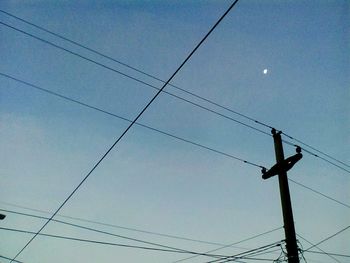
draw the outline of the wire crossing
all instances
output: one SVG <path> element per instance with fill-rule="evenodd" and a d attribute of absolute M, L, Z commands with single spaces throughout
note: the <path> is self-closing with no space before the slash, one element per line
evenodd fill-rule
<path fill-rule="evenodd" d="M 147 109 L 164 89 L 167 85 L 177 74 L 190 59 L 193 55 L 205 41 L 226 16 L 236 4 L 239 0 L 235 0 L 226 11 L 213 26 L 209 31 L 196 46 L 189 54 L 161 88 L 154 96 L 149 102 L 130 124 L 106 152 L 98 161 L 89 172 L 63 202 L 53 214 L 46 222 L 35 234 L 26 244 L 16 255 L 10 262 L 10 263 L 14 261 L 28 246 L 41 232 L 49 223 L 53 218 L 76 192 L 81 186 L 89 177 L 111 151 L 119 142 L 143 114 Z"/>
<path fill-rule="evenodd" d="M 301 236 L 302 235 L 297 234 L 297 236 L 305 241 L 311 245 L 315 247 L 323 253 L 329 257 L 334 261 L 340 263 L 341 263 L 338 259 L 331 255 L 327 253 L 319 247 L 316 245 L 312 243 L 308 240 Z M 307 252 L 309 252 L 303 249 L 301 249 L 301 251 L 302 253 Z"/>
<path fill-rule="evenodd" d="M 180 253 L 185 254 L 191 254 L 205 256 L 215 258 L 222 258 L 227 256 L 221 255 L 207 254 L 195 252 L 193 251 L 185 250 L 174 248 L 169 247 L 168 249 L 162 248 L 157 248 L 141 246 L 130 245 L 128 244 L 118 243 L 108 242 L 96 240 L 86 239 L 74 237 L 69 236 L 57 235 L 43 233 L 39 233 L 38 235 L 51 238 L 59 239 L 89 243 L 100 245 L 104 245 L 121 247 L 128 248 L 147 250 L 162 252 Z M 36 232 L 26 230 L 10 228 L 0 227 L 0 230 L 6 231 L 15 232 L 26 234 L 36 234 Z"/>
<path fill-rule="evenodd" d="M 62 35 L 54 32 L 27 20 L 5 11 L 0 9 L 0 12 L 31 26 L 54 36 L 77 46 L 88 51 L 107 59 L 141 74 L 150 78 L 156 80 L 160 82 L 165 83 L 165 81 L 156 76 L 155 76 L 119 60 L 87 46 Z M 179 87 L 171 83 L 167 85 L 190 95 L 196 98 L 201 100 L 239 116 L 265 127 L 271 129 L 275 128 L 268 124 L 251 117 L 247 115 L 220 104 L 214 101 L 187 90 Z M 287 137 L 309 148 L 346 167 L 350 168 L 350 165 L 310 145 L 286 133 L 282 133 Z M 63 49 L 62 48 L 50 42 L 40 38 L 21 30 L 15 28 L 9 25 L 0 22 L 0 23 L 13 29 L 51 45 L 51 44 L 57 48 Z M 115 72 L 129 78 L 141 82 L 141 83 L 150 87 L 158 89 L 158 88 L 152 85 L 143 82 L 139 80 L 121 72 Z M 176 97 L 179 99 L 184 99 L 174 94 L 168 93 L 167 91 L 163 91 L 163 92 Z M 70 54 L 77 55 L 72 53 Z M 70 52 L 66 50 L 64 51 Z"/>
<path fill-rule="evenodd" d="M 34 89 L 65 100 L 87 108 L 106 114 L 111 116 L 128 122 L 132 122 L 132 120 L 126 118 L 116 114 L 94 106 L 88 104 L 61 94 L 38 86 L 1 72 L 0 71 L 0 76 L 5 77 L 22 84 Z M 241 158 L 225 152 L 223 152 L 205 145 L 198 143 L 192 141 L 178 136 L 158 129 L 152 127 L 138 122 L 134 123 L 139 126 L 153 131 L 164 135 L 195 146 L 233 159 L 255 167 L 264 168 L 264 166 L 254 163 L 255 162 L 245 160 Z M 289 178 L 289 181 L 311 191 L 328 199 L 344 206 L 350 209 L 350 205 L 336 199 L 318 191 L 312 188 L 294 180 Z M 284 140 L 285 143 L 291 146 L 296 146 L 296 145 Z"/>
<path fill-rule="evenodd" d="M 10 13 L 0 9 L 0 12 L 38 29 L 86 50 L 123 66 L 141 74 L 165 84 L 165 81 L 155 76 L 121 61 L 80 43 L 79 43 L 59 34 Z M 5 23 L 0 22 L 3 25 L 50 45 L 60 49 L 100 66 L 113 71 L 123 76 L 155 89 L 159 90 L 159 88 L 122 72 L 109 67 L 79 54 L 57 45 L 51 42 L 19 29 Z M 168 85 L 174 88 L 217 107 L 221 108 L 255 123 L 270 129 L 274 128 L 270 125 L 256 119 L 213 101 L 204 97 L 172 84 L 168 82 Z M 229 116 L 220 113 L 171 93 L 163 90 L 164 93 L 203 109 L 230 120 L 253 129 L 266 135 L 271 135 L 263 131 L 247 124 L 231 118 Z M 310 145 L 286 133 L 282 133 L 287 137 L 305 146 L 346 167 L 350 168 L 350 165 Z M 350 171 L 315 154 L 309 152 L 310 154 L 323 160 L 348 172 Z M 305 148 L 304 151 L 308 151 Z"/>
<path fill-rule="evenodd" d="M 61 94 L 35 85 L 4 73 L 0 72 L 0 76 L 5 77 L 22 84 L 37 90 L 65 100 L 87 108 L 103 113 L 122 120 L 126 121 L 130 123 L 133 121 L 129 119 L 116 114 L 106 110 L 93 106 L 83 102 Z M 157 132 L 164 135 L 181 141 L 212 152 L 231 158 L 249 165 L 260 168 L 264 168 L 263 166 L 255 163 L 233 155 L 213 148 L 178 136 L 152 127 L 141 123 L 136 121 L 135 125 Z"/>
<path fill-rule="evenodd" d="M 72 51 L 58 45 L 29 33 L 0 21 L 0 25 L 1 24 L 16 31 L 24 34 L 45 43 L 67 52 L 80 58 L 112 71 L 125 77 L 157 90 L 159 91 L 159 88 L 146 82 L 117 70 L 91 59 Z M 162 92 L 178 99 L 212 113 L 216 115 L 237 123 L 251 129 L 268 136 L 272 136 L 269 133 L 262 130 L 240 121 L 224 114 L 218 112 L 179 96 L 164 90 Z M 306 152 L 313 156 L 322 160 L 349 173 L 350 173 L 350 170 L 348 170 L 339 165 L 332 162 L 304 148 L 301 148 Z M 248 116 L 248 119 L 252 120 L 259 125 L 263 123 Z M 336 159 L 336 158 L 330 157 L 335 161 L 342 164 L 348 165 L 343 162 Z M 284 133 L 289 139 L 297 140 L 291 136 Z M 312 147 L 314 149 L 326 156 L 331 156 L 324 153 Z M 309 145 L 298 140 L 300 142 L 304 145 Z M 269 128 L 272 126 L 262 125 Z M 239 116 L 246 116 L 240 113 Z M 294 146 L 294 144 L 289 143 L 289 144 Z M 232 113 L 236 113 L 233 110 Z"/>
<path fill-rule="evenodd" d="M 278 247 L 279 247 L 286 241 L 278 241 L 264 246 L 241 253 L 231 256 L 224 258 L 217 259 L 205 262 L 208 263 L 213 263 L 217 262 L 221 263 L 235 261 L 242 259 L 246 259 L 259 253 L 268 251 L 269 250 Z"/>
<path fill-rule="evenodd" d="M 144 81 L 130 75 L 122 72 L 111 67 L 96 61 L 80 54 L 46 40 L 27 32 L 5 23 L 0 21 L 0 24 L 9 28 L 16 31 L 36 39 L 42 42 L 69 53 L 80 58 L 96 65 L 113 72 L 121 75 L 127 78 L 154 89 L 158 91 L 161 89 L 157 87 Z M 235 119 L 231 117 L 213 110 L 194 102 L 167 91 L 163 89 L 161 92 L 199 108 L 212 113 L 216 115 L 232 121 L 264 134 L 270 136 L 270 134 L 262 130 L 240 121 Z"/>
<path fill-rule="evenodd" d="M 182 237 L 169 235 L 147 231 L 143 231 L 138 229 L 122 227 L 88 220 L 66 216 L 56 215 L 63 217 L 96 224 L 105 226 L 114 227 L 121 229 L 134 231 L 149 234 L 175 239 L 207 244 L 218 246 L 222 249 L 223 247 L 235 247 L 233 245 L 227 245 L 219 243 L 205 241 Z M 88 227 L 56 219 L 52 219 L 51 221 L 61 224 L 94 232 L 111 236 L 132 241 L 143 243 L 145 244 L 157 246 L 169 249 L 173 249 L 184 250 L 176 248 L 143 240 L 132 238 L 125 236 L 117 234 L 111 232 L 103 231 L 99 229 Z M 0 211 L 7 213 L 28 217 L 44 220 L 50 219 L 47 217 L 26 213 L 0 208 Z M 260 236 L 265 235 L 270 233 L 270 231 L 264 233 L 249 239 L 249 240 Z M 234 248 L 242 249 L 246 249 L 248 248 L 236 247 Z M 42 213 L 49 213 L 45 211 L 39 211 Z M 34 209 L 25 208 L 25 209 L 34 210 Z"/>
<path fill-rule="evenodd" d="M 67 52 L 80 58 L 95 64 L 96 65 L 112 71 L 125 77 L 157 90 L 161 90 L 157 87 L 139 79 L 112 68 L 101 63 L 91 59 L 72 51 L 48 41 L 29 33 L 0 21 L 0 25 L 1 24 L 16 31 L 24 34 L 59 49 Z M 248 124 L 216 111 L 208 108 L 199 104 L 186 99 L 167 91 L 163 90 L 162 92 L 194 106 L 234 122 L 268 136 L 272 136 L 269 133 Z M 348 170 L 339 165 L 332 162 L 304 148 L 301 148 L 306 152 L 313 156 L 322 160 L 350 174 L 350 170 Z M 261 122 L 253 119 L 249 117 L 248 119 L 252 119 L 256 124 L 261 124 Z M 283 141 L 292 146 L 296 145 L 284 140 Z M 284 133 L 288 138 L 295 140 L 294 138 Z M 344 163 L 334 158 L 331 158 L 340 163 Z M 306 146 L 308 144 L 302 143 Z M 238 115 L 244 115 L 243 113 Z"/>
<path fill-rule="evenodd" d="M 327 237 L 324 239 L 315 244 L 304 250 L 306 252 L 313 248 L 318 246 L 323 243 L 337 236 L 343 232 L 350 228 L 350 225 L 344 228 L 332 235 Z"/>
<path fill-rule="evenodd" d="M 224 246 L 211 250 L 204 252 L 206 253 L 210 253 L 215 252 L 219 250 L 227 248 L 232 247 L 235 245 L 251 240 L 256 238 L 262 236 L 266 235 L 279 230 L 283 228 L 284 227 L 279 227 L 256 235 L 252 237 L 247 238 L 237 242 L 234 242 L 230 244 Z M 175 263 L 185 261 L 196 257 L 198 256 L 192 256 L 187 258 L 181 259 L 173 262 L 171 263 Z"/>
<path fill-rule="evenodd" d="M 148 241 L 129 237 L 105 231 L 72 223 L 67 222 L 60 220 L 55 219 L 51 219 L 51 221 L 62 224 L 77 228 L 78 228 L 101 234 L 107 235 L 127 240 L 154 246 L 159 247 L 160 247 L 167 250 L 168 251 L 177 251 L 181 253 L 187 253 L 191 254 L 193 253 L 185 249 L 177 248 L 161 244 Z M 12 211 L 13 210 L 0 209 L 2 211 L 13 214 L 29 217 L 45 220 L 49 220 L 49 218 L 47 217 L 39 216 L 20 212 Z M 36 234 L 31 232 L 26 232 L 22 230 L 18 230 L 20 232 L 25 233 Z M 17 230 L 11 230 L 3 228 L 0 228 L 0 229 L 4 230 L 15 231 Z"/>

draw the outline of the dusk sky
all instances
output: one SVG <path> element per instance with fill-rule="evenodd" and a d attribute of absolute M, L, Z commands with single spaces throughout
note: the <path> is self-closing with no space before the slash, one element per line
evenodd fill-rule
<path fill-rule="evenodd" d="M 288 173 L 296 232 L 300 248 L 306 250 L 314 244 L 320 244 L 303 253 L 307 262 L 349 262 L 350 252 L 350 103 L 350 1 L 308 1 L 240 0 L 194 54 L 162 92 L 63 207 L 54 219 L 110 233 L 114 236 L 51 221 L 40 233 L 107 243 L 102 244 L 38 235 L 15 260 L 26 263 L 87 262 L 173 263 L 177 262 L 204 263 L 216 259 L 201 255 L 119 246 L 115 244 L 162 249 L 174 248 L 199 253 L 217 250 L 211 254 L 230 256 L 278 242 L 285 239 L 277 176 L 263 181 L 260 166 L 270 168 L 276 161 L 270 126 L 282 131 L 285 156 L 295 155 L 295 144 L 302 147 L 303 157 Z M 50 217 L 125 130 L 131 122 L 142 110 L 169 78 L 234 1 L 222 0 L 183 1 L 139 0 L 75 0 L 0 0 L 0 159 L 0 213 L 7 215 L 0 223 L 0 262 L 10 262 L 34 235 L 17 231 L 37 232 L 47 220 L 33 216 Z M 243 258 L 239 262 L 273 261 L 280 257 L 281 249 L 275 246 L 266 253 Z"/>

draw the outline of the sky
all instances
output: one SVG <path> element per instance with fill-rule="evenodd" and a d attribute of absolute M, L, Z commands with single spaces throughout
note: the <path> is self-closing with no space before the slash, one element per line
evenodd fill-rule
<path fill-rule="evenodd" d="M 268 127 L 258 124 L 255 120 L 282 131 L 299 142 L 283 135 L 283 140 L 303 147 L 303 157 L 288 173 L 296 232 L 301 246 L 305 249 L 344 229 L 350 225 L 349 84 L 350 60 L 350 3 L 346 1 L 272 1 L 240 0 L 172 80 L 165 88 L 136 122 L 125 135 L 62 208 L 54 219 L 114 234 L 120 237 L 95 232 L 51 221 L 41 233 L 135 246 L 157 247 L 150 243 L 202 253 L 236 243 L 212 253 L 229 256 L 284 240 L 283 222 L 277 177 L 262 181 L 260 165 L 268 168 L 275 164 L 274 144 Z M 0 210 L 6 217 L 0 224 L 0 262 L 9 262 L 25 245 L 33 235 L 7 230 L 12 229 L 36 232 L 45 224 L 45 220 L 13 213 L 50 217 L 130 124 L 117 116 L 133 121 L 164 83 L 156 79 L 167 81 L 194 48 L 233 2 L 224 0 L 182 1 L 134 0 L 99 1 L 1 0 L 0 5 L 0 157 Z M 38 235 L 16 259 L 25 263 L 58 262 L 178 262 L 209 262 L 212 258 L 187 254 L 82 242 Z M 349 257 L 331 256 L 322 253 L 350 255 L 350 228 L 311 249 L 322 254 L 304 252 L 307 262 L 349 262 Z M 279 257 L 281 250 L 277 247 L 274 252 L 256 256 L 271 261 Z M 33 24 L 88 47 L 90 51 L 40 29 Z M 284 143 L 285 157 L 295 154 L 295 147 Z M 53 95 L 53 93 L 78 101 L 84 105 Z M 250 258 L 241 262 L 257 262 Z"/>

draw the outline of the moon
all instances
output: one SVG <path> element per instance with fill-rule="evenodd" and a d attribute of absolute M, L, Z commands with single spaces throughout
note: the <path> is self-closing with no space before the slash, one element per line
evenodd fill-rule
<path fill-rule="evenodd" d="M 263 70 L 263 74 L 266 75 L 268 73 L 268 69 L 266 68 Z"/>

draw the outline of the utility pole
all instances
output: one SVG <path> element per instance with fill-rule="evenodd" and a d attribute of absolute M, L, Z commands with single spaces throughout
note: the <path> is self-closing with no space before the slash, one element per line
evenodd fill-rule
<path fill-rule="evenodd" d="M 274 128 L 272 131 L 274 142 L 276 161 L 277 162 L 270 170 L 266 171 L 266 169 L 261 170 L 263 174 L 262 178 L 267 179 L 275 175 L 278 175 L 281 201 L 283 215 L 285 235 L 288 263 L 299 263 L 298 249 L 297 244 L 294 223 L 291 201 L 289 188 L 287 175 L 287 171 L 293 167 L 296 162 L 302 158 L 301 149 L 299 146 L 296 150 L 297 154 L 286 159 L 284 159 L 284 154 L 282 141 L 281 136 L 281 131 L 277 132 Z"/>

